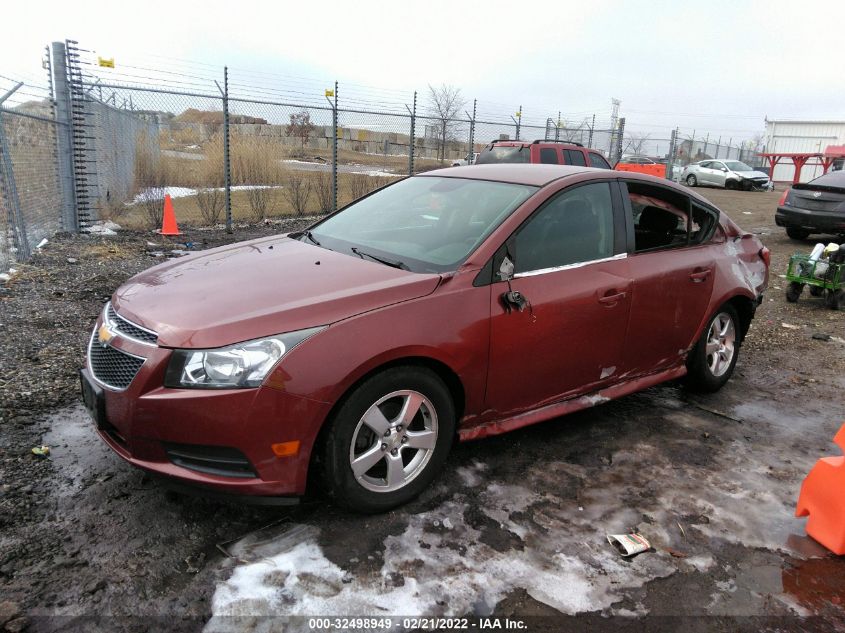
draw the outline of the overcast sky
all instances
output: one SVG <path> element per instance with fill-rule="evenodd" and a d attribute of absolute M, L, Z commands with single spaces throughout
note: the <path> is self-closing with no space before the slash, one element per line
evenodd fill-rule
<path fill-rule="evenodd" d="M 618 98 L 629 128 L 665 138 L 673 126 L 726 138 L 748 138 L 763 129 L 763 118 L 845 119 L 845 55 L 842 50 L 845 1 L 604 1 L 394 1 L 198 2 L 54 2 L 4 2 L 0 43 L 0 75 L 42 79 L 40 60 L 45 43 L 70 38 L 121 65 L 127 59 L 137 66 L 190 70 L 182 59 L 217 66 L 261 72 L 266 80 L 317 93 L 334 79 L 358 86 L 358 96 L 402 102 L 404 95 L 443 82 L 460 87 L 465 98 L 478 98 L 481 112 L 508 116 L 522 104 L 525 120 L 541 121 L 561 110 L 569 120 L 595 113 L 599 120 L 609 120 L 612 97 Z"/>

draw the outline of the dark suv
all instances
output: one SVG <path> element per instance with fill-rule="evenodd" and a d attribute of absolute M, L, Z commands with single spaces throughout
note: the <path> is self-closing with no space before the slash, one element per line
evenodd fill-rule
<path fill-rule="evenodd" d="M 570 141 L 536 140 L 532 142 L 515 140 L 496 140 L 482 150 L 476 160 L 474 164 L 514 163 L 558 164 L 612 169 L 607 160 L 596 150 L 585 148 L 582 144 Z"/>

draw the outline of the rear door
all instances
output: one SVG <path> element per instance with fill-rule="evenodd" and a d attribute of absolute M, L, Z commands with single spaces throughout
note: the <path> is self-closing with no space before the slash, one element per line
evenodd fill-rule
<path fill-rule="evenodd" d="M 611 167 L 604 157 L 599 154 L 595 152 L 589 152 L 588 154 L 589 166 L 596 168 L 611 169 Z"/>
<path fill-rule="evenodd" d="M 487 394 L 488 407 L 502 414 L 518 412 L 597 388 L 614 380 L 620 374 L 631 298 L 632 280 L 627 271 L 621 198 L 612 181 L 591 181 L 556 193 L 526 220 L 501 249 L 493 270 L 504 257 L 512 258 L 516 273 L 509 286 L 528 301 L 523 310 L 506 307 L 502 295 L 510 289 L 506 281 L 494 283 L 491 295 L 491 341 Z"/>
<path fill-rule="evenodd" d="M 623 182 L 623 198 L 629 211 L 633 233 L 629 248 L 629 269 L 634 285 L 629 328 L 627 332 L 624 368 L 638 376 L 669 367 L 684 359 L 708 308 L 714 285 L 715 256 L 708 243 L 716 226 L 718 215 L 714 210 L 692 203 L 688 196 L 668 187 L 635 181 Z"/>

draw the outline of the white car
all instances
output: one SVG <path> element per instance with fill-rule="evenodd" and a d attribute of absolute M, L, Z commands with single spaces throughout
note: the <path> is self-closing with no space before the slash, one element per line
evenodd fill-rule
<path fill-rule="evenodd" d="M 711 186 L 750 191 L 751 190 L 769 190 L 771 186 L 768 175 L 751 167 L 740 161 L 732 160 L 706 160 L 687 165 L 681 176 L 682 181 L 691 187 L 700 186 Z"/>
<path fill-rule="evenodd" d="M 451 166 L 454 167 L 460 166 L 464 166 L 475 163 L 479 154 L 478 152 L 473 152 L 475 153 L 468 154 L 465 158 L 461 159 L 456 159 L 452 161 Z"/>

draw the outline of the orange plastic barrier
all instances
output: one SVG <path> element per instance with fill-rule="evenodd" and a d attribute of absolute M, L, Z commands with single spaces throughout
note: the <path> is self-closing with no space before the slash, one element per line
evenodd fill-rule
<path fill-rule="evenodd" d="M 809 516 L 806 526 L 807 534 L 837 555 L 845 555 L 845 479 L 845 456 L 838 457 L 825 457 L 818 460 L 802 484 L 796 510 L 796 517 Z M 832 440 L 845 452 L 845 423 Z"/>
<path fill-rule="evenodd" d="M 666 165 L 658 164 L 645 164 L 623 163 L 620 162 L 613 168 L 617 170 L 642 173 L 662 178 L 666 178 Z"/>
<path fill-rule="evenodd" d="M 165 194 L 163 213 L 163 221 L 161 230 L 158 232 L 162 235 L 181 235 L 178 229 L 172 202 L 170 194 Z"/>

